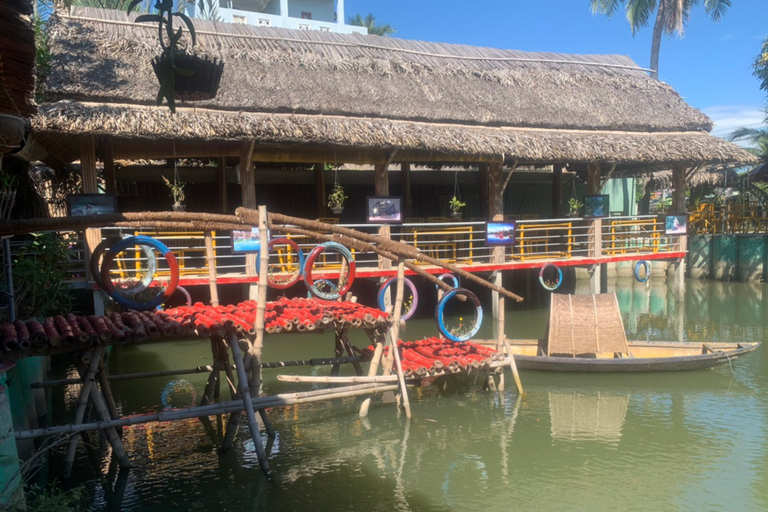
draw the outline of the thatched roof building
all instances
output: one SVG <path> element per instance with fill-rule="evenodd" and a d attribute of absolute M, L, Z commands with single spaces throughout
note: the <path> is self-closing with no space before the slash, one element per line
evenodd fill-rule
<path fill-rule="evenodd" d="M 79 158 L 78 136 L 85 134 L 113 137 L 115 158 L 193 156 L 235 156 L 242 141 L 255 140 L 263 161 L 282 161 L 382 163 L 386 161 L 454 162 L 500 161 L 524 163 L 616 163 L 620 170 L 705 162 L 724 164 L 751 161 L 752 157 L 737 146 L 707 134 L 713 123 L 702 113 L 686 104 L 671 87 L 654 79 L 627 57 L 612 55 L 573 55 L 526 52 L 365 36 L 226 24 L 194 20 L 199 40 L 193 52 L 222 59 L 226 63 L 217 98 L 209 101 L 181 104 L 177 115 L 153 105 L 158 86 L 149 62 L 158 51 L 155 27 L 133 24 L 133 17 L 119 12 L 80 7 L 69 16 L 61 16 L 52 33 L 53 70 L 47 84 L 47 99 L 33 123 L 38 141 L 63 162 Z"/>
<path fill-rule="evenodd" d="M 33 98 L 34 88 L 35 43 L 31 20 L 32 4 L 31 0 L 4 0 L 0 10 L 0 113 L 23 117 L 29 117 L 35 110 Z"/>

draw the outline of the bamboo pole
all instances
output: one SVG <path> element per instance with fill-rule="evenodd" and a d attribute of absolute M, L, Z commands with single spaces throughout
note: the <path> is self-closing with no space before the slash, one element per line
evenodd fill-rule
<path fill-rule="evenodd" d="M 205 230 L 205 253 L 207 262 L 209 279 L 210 299 L 211 306 L 219 306 L 219 301 L 217 285 L 217 274 L 215 258 L 213 248 L 212 232 L 209 230 Z"/>
<path fill-rule="evenodd" d="M 99 367 L 97 375 L 99 380 L 99 384 L 111 417 L 115 418 L 119 417 L 119 412 L 110 386 L 106 369 L 104 362 L 106 356 L 106 352 L 104 352 L 104 356 L 100 360 Z M 118 433 L 122 436 L 122 429 L 118 429 Z"/>
<path fill-rule="evenodd" d="M 496 351 L 501 353 L 502 352 L 505 335 L 505 298 L 500 296 L 498 299 L 498 312 L 499 312 L 497 321 L 498 323 L 498 338 L 496 346 Z M 505 390 L 505 379 L 504 372 L 502 371 L 499 378 L 498 391 L 503 393 Z"/>
<path fill-rule="evenodd" d="M 270 478 L 270 470 L 265 450 L 262 444 L 258 423 L 255 414 L 247 375 L 244 366 L 243 358 L 239 347 L 239 343 L 236 335 L 232 329 L 228 329 L 227 336 L 227 341 L 231 349 L 238 375 L 238 392 L 243 402 L 248 424 L 258 458 L 259 465 L 266 476 Z M 258 381 L 250 383 L 258 386 Z M 261 276 L 267 276 L 263 272 Z"/>
<path fill-rule="evenodd" d="M 242 411 L 244 405 L 242 400 L 236 400 L 227 402 L 167 411 L 156 413 L 127 417 L 116 420 L 102 421 L 78 425 L 68 425 L 20 431 L 15 432 L 15 439 L 20 440 L 55 435 L 68 434 L 143 424 L 154 422 L 166 422 L 205 416 L 233 413 Z M 381 393 L 396 390 L 398 385 L 368 383 L 351 386 L 261 397 L 253 402 L 254 407 L 262 408 L 286 406 L 351 397 L 375 393 Z"/>
<path fill-rule="evenodd" d="M 374 354 L 369 366 L 367 376 L 370 378 L 376 376 L 383 352 L 383 344 L 379 336 L 375 334 L 375 345 Z M 361 405 L 358 417 L 363 418 L 367 417 L 371 400 L 370 398 L 366 398 Z M 372 333 L 368 332 L 369 337 L 372 337 Z"/>
<path fill-rule="evenodd" d="M 92 351 L 90 364 L 81 381 L 83 384 L 74 418 L 74 424 L 82 424 L 90 395 L 90 391 L 95 381 L 94 379 L 99 365 L 102 348 L 98 346 Z M 65 459 L 64 478 L 70 478 L 71 476 L 79 438 L 78 436 L 72 436 L 69 441 Z M 78 362 L 78 367 L 83 363 Z"/>
<path fill-rule="evenodd" d="M 321 383 L 325 384 L 338 383 L 397 383 L 400 377 L 396 375 L 382 376 L 375 375 L 371 376 L 340 376 L 336 377 L 330 376 L 316 376 L 294 375 L 278 375 L 277 380 L 282 382 L 301 383 Z M 417 379 L 408 379 L 412 381 Z"/>
<path fill-rule="evenodd" d="M 411 412 L 409 399 L 397 345 L 404 291 L 404 261 L 401 257 L 398 262 L 397 273 L 397 286 L 393 320 L 390 332 L 390 349 L 393 353 L 405 411 L 407 419 L 411 417 Z"/>

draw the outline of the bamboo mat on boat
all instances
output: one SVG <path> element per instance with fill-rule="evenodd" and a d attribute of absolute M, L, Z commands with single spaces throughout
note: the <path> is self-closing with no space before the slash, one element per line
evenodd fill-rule
<path fill-rule="evenodd" d="M 551 303 L 547 355 L 592 356 L 603 353 L 629 353 L 626 336 L 616 297 L 613 293 L 591 295 L 573 295 L 551 294 Z"/>

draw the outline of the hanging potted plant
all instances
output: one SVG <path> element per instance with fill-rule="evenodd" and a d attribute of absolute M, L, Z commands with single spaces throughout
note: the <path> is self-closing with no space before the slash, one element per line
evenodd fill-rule
<path fill-rule="evenodd" d="M 171 112 L 175 112 L 175 98 L 192 101 L 210 99 L 216 95 L 223 70 L 223 62 L 215 58 L 211 60 L 187 53 L 185 48 L 180 45 L 184 30 L 181 26 L 174 30 L 174 17 L 181 19 L 189 31 L 192 47 L 196 42 L 195 30 L 190 18 L 181 12 L 173 12 L 174 0 L 157 0 L 154 6 L 159 12 L 158 14 L 143 14 L 136 18 L 135 23 L 153 22 L 158 24 L 158 37 L 162 50 L 161 54 L 152 60 L 152 66 L 160 85 L 156 100 L 158 106 L 166 99 Z M 145 0 L 131 0 L 127 10 L 129 14 Z"/>
<path fill-rule="evenodd" d="M 456 219 L 462 219 L 462 214 L 461 209 L 466 206 L 465 202 L 460 201 L 456 195 L 454 195 L 449 202 L 451 213 L 451 218 Z"/>
<path fill-rule="evenodd" d="M 327 206 L 331 209 L 334 214 L 339 215 L 343 212 L 344 206 L 344 202 L 349 197 L 345 195 L 344 190 L 340 183 L 336 182 L 331 192 L 328 197 L 328 201 Z"/>
<path fill-rule="evenodd" d="M 171 192 L 174 202 L 172 206 L 173 211 L 185 211 L 186 206 L 183 203 L 185 196 L 184 191 L 185 183 L 179 182 L 175 179 L 174 182 L 170 182 L 165 176 L 161 176 L 165 183 L 169 188 Z"/>
<path fill-rule="evenodd" d="M 569 216 L 574 218 L 579 216 L 583 203 L 576 198 L 571 198 L 568 203 L 569 207 Z"/>

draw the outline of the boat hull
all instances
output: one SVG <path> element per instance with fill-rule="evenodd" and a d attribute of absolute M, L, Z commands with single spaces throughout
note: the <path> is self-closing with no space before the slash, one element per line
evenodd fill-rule
<path fill-rule="evenodd" d="M 517 367 L 522 370 L 530 370 L 564 372 L 658 372 L 685 371 L 705 369 L 732 362 L 743 355 L 756 349 L 760 343 L 711 343 L 707 344 L 699 343 L 669 342 L 665 343 L 629 343 L 629 349 L 637 356 L 618 358 L 570 357 L 558 357 L 539 355 L 529 355 L 524 353 L 526 349 L 530 350 L 533 345 L 516 343 L 512 340 L 511 345 Z M 654 357 L 637 357 L 644 351 L 654 351 Z M 665 351 L 671 355 L 665 356 Z"/>

